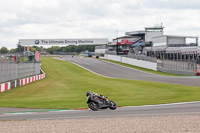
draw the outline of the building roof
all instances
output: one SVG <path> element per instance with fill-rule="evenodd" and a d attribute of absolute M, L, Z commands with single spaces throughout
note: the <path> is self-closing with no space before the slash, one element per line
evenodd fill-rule
<path fill-rule="evenodd" d="M 115 40 L 120 39 L 133 38 L 138 38 L 134 36 L 121 36 L 123 37 L 119 37 L 112 40 Z"/>
<path fill-rule="evenodd" d="M 198 38 L 198 36 L 187 36 L 173 35 L 164 35 L 160 36 L 152 37 L 153 38 L 157 38 L 166 36 L 167 37 L 171 37 L 184 38 Z"/>
<path fill-rule="evenodd" d="M 131 36 L 137 36 L 144 35 L 146 32 L 143 30 L 139 31 L 135 31 L 127 32 L 124 34 Z"/>
<path fill-rule="evenodd" d="M 146 29 L 164 29 L 164 27 L 162 26 L 156 26 L 152 27 L 143 27 Z"/>

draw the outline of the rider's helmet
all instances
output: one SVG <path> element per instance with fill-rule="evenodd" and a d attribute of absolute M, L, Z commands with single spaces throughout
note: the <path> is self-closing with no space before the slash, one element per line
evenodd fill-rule
<path fill-rule="evenodd" d="M 95 92 L 91 93 L 96 96 L 99 95 Z"/>
<path fill-rule="evenodd" d="M 86 92 L 86 96 L 90 95 L 91 93 L 92 92 L 88 91 Z"/>

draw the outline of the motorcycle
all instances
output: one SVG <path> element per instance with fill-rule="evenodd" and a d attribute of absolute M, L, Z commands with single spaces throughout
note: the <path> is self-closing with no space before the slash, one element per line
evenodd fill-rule
<path fill-rule="evenodd" d="M 117 107 L 115 103 L 115 102 L 112 101 L 107 99 L 107 96 L 99 95 L 99 96 L 95 93 L 91 93 L 89 90 L 86 94 L 87 98 L 86 104 L 87 103 L 89 108 L 94 111 L 96 111 L 100 109 L 106 109 L 108 108 L 112 110 L 115 110 Z"/>

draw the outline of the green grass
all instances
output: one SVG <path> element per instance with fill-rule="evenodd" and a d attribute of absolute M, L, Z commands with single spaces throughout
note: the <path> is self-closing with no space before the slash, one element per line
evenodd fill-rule
<path fill-rule="evenodd" d="M 160 83 L 131 80 L 108 78 L 96 75 L 90 72 L 67 61 L 62 61 L 47 57 L 46 59 L 45 57 L 41 59 L 42 63 L 42 68 L 46 73 L 46 78 L 42 80 L 20 87 L 18 87 L 0 94 L 0 107 L 22 107 L 26 108 L 57 109 L 69 109 L 88 108 L 86 102 L 86 98 L 85 93 L 90 90 L 107 96 L 111 100 L 115 101 L 118 106 L 126 106 L 143 105 L 158 104 L 180 102 L 195 101 L 200 100 L 200 88 L 187 86 L 175 85 Z"/>
<path fill-rule="evenodd" d="M 169 76 L 183 76 L 185 75 L 180 75 L 167 73 L 159 71 L 155 71 L 153 70 L 140 67 L 131 65 L 124 63 L 123 63 L 116 61 L 105 59 L 99 59 L 102 60 L 107 61 L 113 63 L 124 66 L 135 69 L 146 72 L 154 74 L 162 75 Z"/>

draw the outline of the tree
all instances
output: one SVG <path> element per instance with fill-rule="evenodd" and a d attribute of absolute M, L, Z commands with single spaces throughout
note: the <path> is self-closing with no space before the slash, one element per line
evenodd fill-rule
<path fill-rule="evenodd" d="M 33 49 L 34 47 L 36 51 L 41 51 L 42 48 L 37 46 L 33 46 Z"/>
<path fill-rule="evenodd" d="M 64 52 L 80 52 L 88 50 L 88 51 L 93 52 L 94 52 L 95 48 L 95 46 L 93 45 L 78 45 L 80 46 L 72 45 L 67 45 L 69 46 L 61 47 L 57 46 L 53 46 L 49 48 L 46 49 L 47 52 L 51 54 L 55 53 Z"/>
<path fill-rule="evenodd" d="M 78 52 L 86 51 L 87 49 L 86 50 L 86 45 L 79 45 L 77 49 Z"/>
<path fill-rule="evenodd" d="M 0 50 L 2 54 L 5 54 L 9 52 L 9 51 L 6 47 L 2 47 L 1 50 Z"/>
<path fill-rule="evenodd" d="M 17 48 L 13 49 L 12 49 L 8 52 L 12 54 L 17 53 Z"/>
<path fill-rule="evenodd" d="M 17 52 L 23 52 L 24 51 L 24 47 L 19 44 L 17 44 Z"/>
<path fill-rule="evenodd" d="M 37 48 L 31 47 L 30 46 L 29 50 L 34 53 L 35 53 L 36 49 Z"/>
<path fill-rule="evenodd" d="M 51 54 L 55 53 L 60 52 L 60 47 L 58 46 L 53 46 L 49 48 L 48 47 L 47 52 Z"/>
<path fill-rule="evenodd" d="M 66 47 L 61 47 L 60 50 L 60 52 L 66 52 Z"/>
<path fill-rule="evenodd" d="M 93 45 L 87 45 L 86 48 L 89 52 L 94 52 L 95 48 L 95 46 Z"/>
<path fill-rule="evenodd" d="M 67 47 L 68 51 L 66 52 L 76 52 L 77 50 L 77 46 L 75 45 L 70 45 Z"/>

